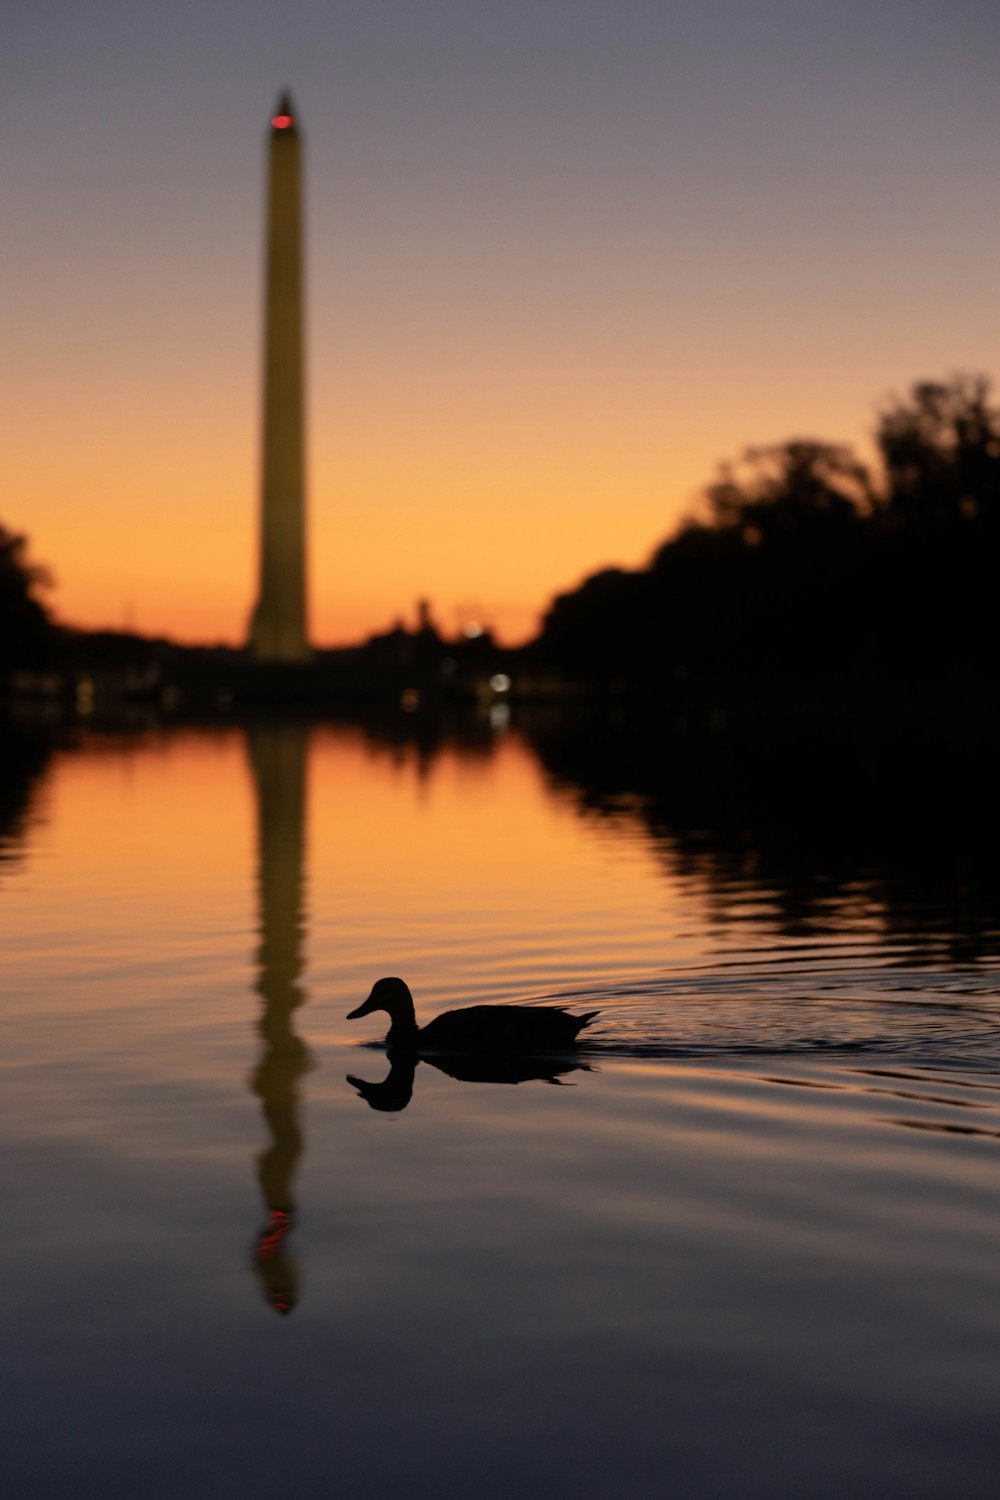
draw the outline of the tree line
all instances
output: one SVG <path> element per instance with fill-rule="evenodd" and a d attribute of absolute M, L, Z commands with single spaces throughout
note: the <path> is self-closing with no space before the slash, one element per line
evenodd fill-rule
<path fill-rule="evenodd" d="M 920 382 L 881 409 L 875 432 L 876 463 L 868 466 L 848 446 L 804 438 L 746 451 L 738 461 L 723 465 L 703 493 L 701 510 L 656 549 L 644 569 L 602 569 L 553 601 L 533 649 L 540 658 L 574 679 L 627 691 L 773 691 L 787 693 L 977 689 L 997 679 L 996 565 L 1000 557 L 1000 419 L 986 376 L 959 375 L 943 382 Z"/>
<path fill-rule="evenodd" d="M 57 632 L 42 596 L 50 581 L 46 569 L 30 560 L 27 537 L 9 529 L 0 521 L 0 686 L 10 673 L 19 670 L 45 667 L 50 661 Z"/>
<path fill-rule="evenodd" d="M 804 438 L 746 451 L 739 460 L 723 465 L 702 494 L 700 511 L 655 549 L 645 568 L 605 568 L 554 600 L 526 656 L 592 688 L 643 694 L 776 692 L 782 694 L 980 692 L 998 679 L 996 572 L 1000 556 L 1000 413 L 985 375 L 960 375 L 943 382 L 918 382 L 905 397 L 889 400 L 876 419 L 874 465 L 865 464 L 848 446 Z M 0 682 L 18 670 L 42 667 L 64 654 L 67 632 L 58 630 L 44 601 L 47 573 L 30 559 L 26 538 L 0 524 Z"/>

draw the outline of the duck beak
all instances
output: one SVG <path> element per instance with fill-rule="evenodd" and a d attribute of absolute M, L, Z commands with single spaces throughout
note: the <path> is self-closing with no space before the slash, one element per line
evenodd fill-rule
<path fill-rule="evenodd" d="M 362 1017 L 370 1013 L 378 1007 L 372 1003 L 371 994 L 363 1003 L 348 1014 L 346 1019 L 354 1019 Z"/>

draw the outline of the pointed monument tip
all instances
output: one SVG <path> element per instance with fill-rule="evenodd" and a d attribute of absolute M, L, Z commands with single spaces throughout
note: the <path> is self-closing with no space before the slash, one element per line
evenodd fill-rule
<path fill-rule="evenodd" d="M 284 130 L 295 129 L 297 124 L 290 90 L 286 89 L 280 97 L 275 114 L 272 118 L 271 123 L 275 130 Z"/>

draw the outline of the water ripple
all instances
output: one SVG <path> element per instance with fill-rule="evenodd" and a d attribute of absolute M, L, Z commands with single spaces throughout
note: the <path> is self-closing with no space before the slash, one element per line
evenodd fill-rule
<path fill-rule="evenodd" d="M 672 972 L 554 992 L 544 998 L 564 1004 L 598 1006 L 602 1013 L 587 1035 L 589 1048 L 643 1057 L 690 1055 L 790 1055 L 870 1052 L 931 1060 L 971 1062 L 984 1069 L 1000 1065 L 1000 995 L 994 974 L 972 971 L 947 975 L 937 971 L 885 966 L 876 961 L 849 963 L 839 954 L 834 968 L 816 958 L 806 966 L 784 960 L 733 959 L 714 966 L 696 965 Z"/>

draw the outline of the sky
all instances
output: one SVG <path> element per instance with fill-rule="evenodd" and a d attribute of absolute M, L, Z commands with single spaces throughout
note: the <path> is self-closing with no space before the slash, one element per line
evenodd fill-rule
<path fill-rule="evenodd" d="M 1000 8 L 991 0 L 323 0 L 171 0 L 5 0 L 0 87 L 4 205 L 0 422 L 5 460 L 0 522 L 26 534 L 57 580 L 50 600 L 61 619 L 204 641 L 242 641 L 256 585 L 265 145 L 269 118 L 282 88 L 292 87 L 306 150 L 310 620 L 316 644 L 346 643 L 387 627 L 426 597 L 445 632 L 479 618 L 512 644 L 531 635 L 550 598 L 604 565 L 638 566 L 692 508 L 719 462 L 753 446 L 805 435 L 867 447 L 879 404 L 917 379 L 1000 369 Z"/>

